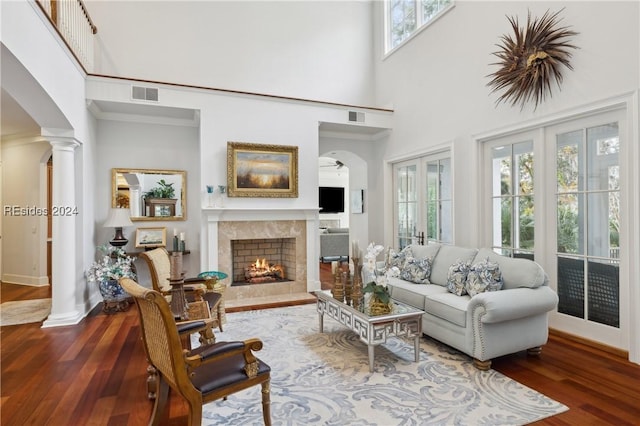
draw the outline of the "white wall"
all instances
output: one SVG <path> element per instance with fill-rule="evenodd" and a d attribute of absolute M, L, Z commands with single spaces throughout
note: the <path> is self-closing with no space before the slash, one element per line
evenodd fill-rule
<path fill-rule="evenodd" d="M 638 2 L 502 2 L 458 1 L 453 9 L 390 56 L 382 58 L 382 5 L 376 1 L 375 19 L 375 67 L 377 104 L 394 106 L 394 130 L 383 154 L 385 159 L 399 159 L 453 140 L 454 194 L 469 194 L 469 176 L 478 176 L 476 148 L 471 136 L 587 104 L 613 96 L 638 90 L 640 83 L 639 62 L 640 43 Z M 494 106 L 498 95 L 490 93 L 488 74 L 497 69 L 489 64 L 497 61 L 492 55 L 501 35 L 512 31 L 505 15 L 518 16 L 521 26 L 525 24 L 529 9 L 533 17 L 540 16 L 548 9 L 556 11 L 564 7 L 561 23 L 580 33 L 571 40 L 581 49 L 573 51 L 573 70 L 564 70 L 564 82 L 561 89 L 553 88 L 553 96 L 535 109 L 530 105 L 522 109 L 503 104 Z M 477 200 L 472 196 L 455 197 L 455 215 L 456 243 L 473 246 L 479 243 L 475 221 L 468 218 L 468 212 L 477 209 Z M 393 222 L 385 221 L 387 229 Z"/>
<path fill-rule="evenodd" d="M 216 1 L 86 1 L 90 15 L 98 27 L 96 73 L 100 74 L 202 86 L 370 106 L 372 99 L 371 3 L 363 1 Z"/>

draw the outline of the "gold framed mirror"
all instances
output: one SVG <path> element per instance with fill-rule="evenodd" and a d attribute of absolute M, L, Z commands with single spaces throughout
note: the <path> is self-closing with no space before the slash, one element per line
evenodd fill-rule
<path fill-rule="evenodd" d="M 179 221 L 186 220 L 186 171 L 177 170 L 112 168 L 112 207 L 129 208 L 132 221 Z"/>

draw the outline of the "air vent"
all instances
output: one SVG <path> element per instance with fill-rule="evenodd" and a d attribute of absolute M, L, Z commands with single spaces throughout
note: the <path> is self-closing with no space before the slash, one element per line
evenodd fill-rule
<path fill-rule="evenodd" d="M 132 86 L 132 99 L 139 100 L 154 101 L 158 101 L 158 88 L 153 88 L 137 86 Z"/>
<path fill-rule="evenodd" d="M 349 111 L 349 116 L 348 120 L 351 122 L 364 122 L 365 120 L 365 115 L 363 112 Z"/>

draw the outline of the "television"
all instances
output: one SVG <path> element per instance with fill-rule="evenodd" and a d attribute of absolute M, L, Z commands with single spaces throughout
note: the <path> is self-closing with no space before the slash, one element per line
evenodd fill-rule
<path fill-rule="evenodd" d="M 340 213 L 344 212 L 344 187 L 319 187 L 319 207 L 321 208 L 320 213 Z"/>

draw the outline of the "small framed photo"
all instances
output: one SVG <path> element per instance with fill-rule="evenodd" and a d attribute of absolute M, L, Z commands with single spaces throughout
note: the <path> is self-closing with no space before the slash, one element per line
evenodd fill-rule
<path fill-rule="evenodd" d="M 142 247 L 146 248 L 161 247 L 166 246 L 166 227 L 151 227 L 147 228 L 136 228 L 135 247 Z"/>

